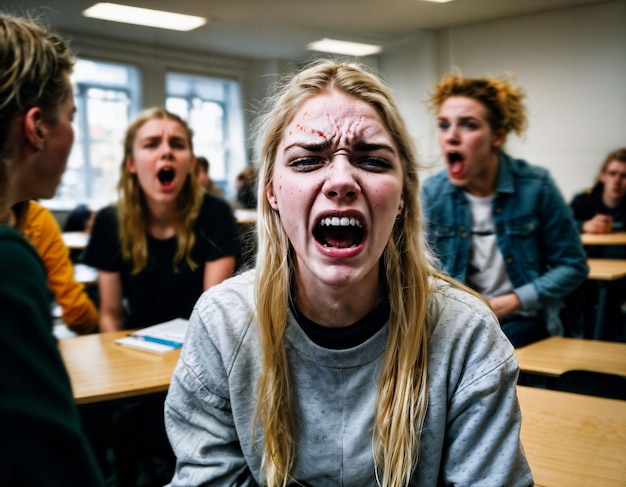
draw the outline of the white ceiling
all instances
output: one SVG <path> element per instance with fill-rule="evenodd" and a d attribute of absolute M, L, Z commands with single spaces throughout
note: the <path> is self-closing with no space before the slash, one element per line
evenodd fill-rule
<path fill-rule="evenodd" d="M 66 35 L 85 34 L 150 45 L 258 59 L 279 59 L 298 62 L 310 57 L 305 44 L 324 37 L 350 41 L 382 44 L 384 48 L 389 49 L 421 30 L 436 29 L 595 3 L 600 3 L 608 0 L 458 0 L 448 3 L 432 3 L 421 0 L 177 0 L 130 0 L 130 5 L 209 17 L 211 22 L 193 31 L 184 33 L 84 18 L 81 12 L 98 0 L 47 0 L 43 7 L 42 0 L 3 0 L 2 10 L 15 14 L 33 13 Z M 121 4 L 122 0 L 109 0 Z"/>

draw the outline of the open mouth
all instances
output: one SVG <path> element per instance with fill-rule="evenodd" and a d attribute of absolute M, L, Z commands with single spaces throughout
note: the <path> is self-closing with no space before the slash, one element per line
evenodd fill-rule
<path fill-rule="evenodd" d="M 174 168 L 170 167 L 164 167 L 158 171 L 157 176 L 161 184 L 167 185 L 167 184 L 171 183 L 174 179 L 176 174 Z"/>
<path fill-rule="evenodd" d="M 449 174 L 453 177 L 460 177 L 463 175 L 464 167 L 464 159 L 461 153 L 455 152 L 448 152 L 446 155 L 449 168 Z"/>
<path fill-rule="evenodd" d="M 365 233 L 362 222 L 358 218 L 344 216 L 340 217 L 336 216 L 321 218 L 313 233 L 314 238 L 321 244 L 326 247 L 339 248 L 349 248 L 358 246 L 363 241 Z"/>
<path fill-rule="evenodd" d="M 448 152 L 447 155 L 448 164 L 453 165 L 453 164 L 462 162 L 463 159 L 460 153 L 456 152 Z"/>

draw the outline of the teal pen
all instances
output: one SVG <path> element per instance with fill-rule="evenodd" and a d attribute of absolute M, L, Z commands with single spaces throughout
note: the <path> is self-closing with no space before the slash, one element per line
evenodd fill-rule
<path fill-rule="evenodd" d="M 148 341 L 161 344 L 170 346 L 176 348 L 181 347 L 183 342 L 179 342 L 165 339 L 157 338 L 149 336 L 139 336 L 140 339 L 141 337 L 144 341 Z"/>

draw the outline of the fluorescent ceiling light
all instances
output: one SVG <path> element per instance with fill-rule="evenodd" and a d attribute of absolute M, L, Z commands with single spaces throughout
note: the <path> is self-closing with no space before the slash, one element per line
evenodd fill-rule
<path fill-rule="evenodd" d="M 157 10 L 148 9 L 110 3 L 98 3 L 82 12 L 84 16 L 99 19 L 125 23 L 181 31 L 189 31 L 206 24 L 207 19 L 199 17 Z"/>
<path fill-rule="evenodd" d="M 447 3 L 452 1 L 454 0 L 422 0 L 425 1 L 436 3 Z"/>
<path fill-rule="evenodd" d="M 308 44 L 307 45 L 307 49 L 317 51 L 356 56 L 366 56 L 378 53 L 382 50 L 382 46 L 342 41 L 325 38 Z"/>

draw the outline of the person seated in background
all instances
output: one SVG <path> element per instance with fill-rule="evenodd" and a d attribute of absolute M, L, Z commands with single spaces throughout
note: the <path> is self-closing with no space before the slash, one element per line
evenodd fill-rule
<path fill-rule="evenodd" d="M 439 81 L 429 98 L 430 108 L 436 112 L 439 130 L 439 143 L 446 165 L 445 169 L 426 180 L 422 188 L 422 198 L 429 242 L 440 260 L 442 268 L 453 277 L 469 285 L 487 298 L 500 321 L 503 330 L 516 348 L 553 335 L 564 335 L 568 325 L 562 323 L 559 314 L 564 299 L 579 288 L 586 279 L 588 268 L 580 237 L 568 206 L 548 171 L 508 155 L 503 148 L 510 131 L 521 135 L 527 125 L 523 91 L 507 80 L 493 77 L 466 78 L 456 75 L 447 75 Z"/>
<path fill-rule="evenodd" d="M 62 227 L 62 232 L 81 232 L 90 233 L 96 213 L 85 204 L 80 204 L 73 208 L 69 213 Z"/>
<path fill-rule="evenodd" d="M 129 126 L 126 132 L 118 191 L 120 196 L 117 203 L 98 211 L 83 258 L 83 263 L 99 269 L 98 285 L 100 301 L 100 331 L 105 332 L 148 326 L 176 318 L 188 318 L 197 299 L 203 291 L 232 275 L 240 248 L 234 216 L 227 202 L 205 192 L 197 181 L 192 142 L 192 131 L 183 119 L 161 107 L 142 111 Z"/>
<path fill-rule="evenodd" d="M 259 123 L 259 234 L 257 266 L 202 294 L 191 317 L 188 332 L 166 399 L 166 430 L 178 460 L 171 486 L 336 486 L 480 485 L 518 487 L 532 485 L 532 476 L 519 439 L 521 416 L 515 389 L 519 370 L 514 351 L 483 298 L 437 271 L 424 245 L 418 197 L 417 163 L 410 137 L 388 87 L 359 65 L 324 60 L 307 67 L 284 85 Z"/>
<path fill-rule="evenodd" d="M 198 181 L 205 191 L 215 196 L 222 197 L 224 196 L 222 189 L 214 183 L 210 176 L 210 164 L 207 158 L 202 156 L 196 156 L 197 169 L 198 173 Z"/>
<path fill-rule="evenodd" d="M 257 205 L 257 195 L 256 190 L 257 172 L 254 165 L 247 165 L 237 176 L 235 180 L 235 197 L 232 201 L 231 206 L 235 209 L 256 209 Z"/>
<path fill-rule="evenodd" d="M 626 231 L 626 148 L 620 148 L 609 153 L 606 157 L 600 168 L 593 187 L 575 195 L 570 204 L 575 219 L 581 232 L 599 234 Z M 626 258 L 626 246 L 599 245 L 586 247 L 587 252 L 590 257 L 616 258 Z"/>
<path fill-rule="evenodd" d="M 626 231 L 626 148 L 620 148 L 609 153 L 602 163 L 593 187 L 574 196 L 570 204 L 575 219 L 581 232 L 597 234 Z M 610 283 L 607 287 L 607 296 L 604 325 L 604 339 L 624 341 L 626 337 L 626 280 L 622 279 Z M 626 245 L 586 245 L 585 250 L 589 258 L 626 259 Z M 587 322 L 593 322 L 598 293 L 598 282 L 591 280 L 586 282 L 584 287 L 587 318 Z M 587 330 L 586 334 L 590 336 L 592 331 Z"/>
<path fill-rule="evenodd" d="M 12 205 L 13 226 L 33 244 L 41 258 L 46 269 L 48 285 L 54 295 L 54 299 L 61 308 L 62 312 L 62 321 L 70 330 L 78 334 L 86 334 L 94 331 L 98 328 L 99 317 L 98 310 L 86 292 L 85 286 L 77 281 L 74 276 L 74 267 L 70 258 L 69 250 L 63 241 L 62 234 L 55 218 L 49 210 L 34 200 L 27 200 Z"/>
<path fill-rule="evenodd" d="M 11 205 L 33 198 L 52 198 L 64 172 L 74 139 L 72 121 L 76 110 L 70 78 L 75 61 L 67 42 L 36 21 L 0 13 L 0 321 L 2 328 L 0 347 L 0 485 L 31 487 L 39 486 L 92 487 L 105 486 L 101 471 L 82 427 L 69 380 L 52 328 L 51 293 L 48 288 L 45 268 L 35 248 L 10 223 Z"/>

